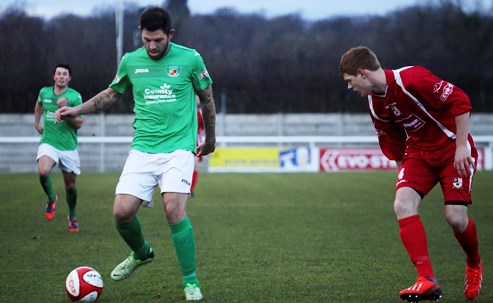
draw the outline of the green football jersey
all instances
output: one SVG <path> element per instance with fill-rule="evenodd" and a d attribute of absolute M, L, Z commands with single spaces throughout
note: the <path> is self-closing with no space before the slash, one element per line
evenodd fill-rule
<path fill-rule="evenodd" d="M 82 102 L 82 98 L 80 94 L 72 88 L 69 88 L 63 93 L 57 96 L 54 92 L 54 86 L 42 87 L 38 96 L 38 100 L 44 108 L 43 117 L 44 129 L 41 138 L 40 143 L 46 143 L 60 150 L 77 150 L 77 129 L 74 129 L 70 124 L 63 120 L 59 123 L 55 125 L 55 113 L 58 108 L 57 101 L 60 98 L 67 98 L 68 102 L 67 106 L 72 107 L 79 106 Z"/>
<path fill-rule="evenodd" d="M 148 153 L 168 153 L 180 149 L 196 152 L 197 131 L 198 127 L 197 118 L 197 109 L 195 95 L 195 90 L 199 91 L 208 87 L 212 82 L 201 56 L 196 50 L 171 43 L 165 56 L 158 60 L 154 60 L 149 57 L 144 46 L 124 55 L 119 66 L 116 77 L 110 85 L 112 89 L 123 94 L 129 89 L 133 90 L 134 106 L 133 110 L 135 114 L 133 125 L 135 131 L 131 148 Z"/>

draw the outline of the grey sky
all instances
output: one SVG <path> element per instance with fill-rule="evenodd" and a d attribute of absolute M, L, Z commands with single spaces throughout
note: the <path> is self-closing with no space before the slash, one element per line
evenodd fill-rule
<path fill-rule="evenodd" d="M 349 1 L 315 0 L 294 1 L 290 0 L 215 0 L 211 1 L 205 0 L 188 0 L 188 5 L 191 10 L 192 14 L 206 14 L 211 13 L 219 8 L 228 7 L 236 9 L 239 13 L 261 13 L 268 17 L 273 17 L 293 13 L 299 13 L 304 19 L 311 20 L 315 20 L 337 15 L 385 14 L 396 9 L 404 8 L 417 3 L 423 3 L 423 0 L 401 0 L 397 1 L 387 0 L 353 0 Z M 15 3 L 23 3 L 27 10 L 28 14 L 50 18 L 61 13 L 73 13 L 85 16 L 89 15 L 95 7 L 113 7 L 118 0 L 66 0 L 62 1 L 58 0 L 4 0 L 0 6 L 1 12 L 8 6 Z M 164 1 L 154 0 L 130 0 L 124 2 L 132 2 L 142 6 L 154 4 L 162 4 Z M 493 0 L 484 0 L 490 2 Z"/>

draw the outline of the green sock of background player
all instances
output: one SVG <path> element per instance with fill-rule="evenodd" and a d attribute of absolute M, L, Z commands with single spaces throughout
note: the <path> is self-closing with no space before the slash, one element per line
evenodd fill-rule
<path fill-rule="evenodd" d="M 134 253 L 134 257 L 138 259 L 144 259 L 148 257 L 150 251 L 150 247 L 144 239 L 139 218 L 136 214 L 133 219 L 127 224 L 119 225 L 121 224 L 116 224 L 117 230 L 123 239 Z"/>
<path fill-rule="evenodd" d="M 69 211 L 69 218 L 72 219 L 76 218 L 76 214 L 77 194 L 77 190 L 75 187 L 66 191 L 66 200 L 68 205 Z"/>
<path fill-rule="evenodd" d="M 52 187 L 52 184 L 50 176 L 45 177 L 41 176 L 39 176 L 39 179 L 42 187 L 44 191 L 48 197 L 49 201 L 49 203 L 51 203 L 55 201 L 55 194 Z"/>
<path fill-rule="evenodd" d="M 196 269 L 196 256 L 194 235 L 191 223 L 188 217 L 187 217 L 174 224 L 169 224 L 172 234 L 172 238 L 175 250 L 183 276 L 183 287 L 185 287 L 188 283 L 200 286 L 195 273 Z"/>

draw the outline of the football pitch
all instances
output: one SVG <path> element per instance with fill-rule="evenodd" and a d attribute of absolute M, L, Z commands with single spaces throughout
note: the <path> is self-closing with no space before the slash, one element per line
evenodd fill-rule
<path fill-rule="evenodd" d="M 280 174 L 200 174 L 194 198 L 189 199 L 188 212 L 194 228 L 197 245 L 197 270 L 205 302 L 309 302 L 402 302 L 398 296 L 400 290 L 414 283 L 416 273 L 400 241 L 397 224 L 393 210 L 395 172 L 383 172 Z M 82 174 L 78 179 L 78 219 L 81 231 L 76 234 L 68 233 L 66 217 L 68 213 L 61 173 L 52 173 L 52 182 L 59 197 L 56 216 L 51 222 L 44 218 L 45 197 L 36 174 L 0 174 L 0 219 L 1 251 L 0 302 L 70 302 L 65 292 L 65 279 L 73 268 L 84 265 L 93 267 L 101 273 L 105 283 L 102 296 L 98 302 L 184 302 L 180 272 L 159 198 L 156 193 L 153 209 L 142 208 L 139 212 L 144 234 L 157 255 L 154 262 L 139 269 L 126 280 L 117 283 L 111 280 L 109 272 L 130 253 L 115 229 L 112 214 L 114 190 L 119 174 Z M 444 295 L 440 302 L 467 302 L 462 293 L 465 263 L 465 256 L 444 219 L 441 192 L 436 187 L 425 199 L 420 210 L 421 217 L 427 230 L 430 256 Z M 468 212 L 477 224 L 481 252 L 484 264 L 483 290 L 476 302 L 493 303 L 493 172 L 476 173 L 473 191 L 474 204 Z"/>

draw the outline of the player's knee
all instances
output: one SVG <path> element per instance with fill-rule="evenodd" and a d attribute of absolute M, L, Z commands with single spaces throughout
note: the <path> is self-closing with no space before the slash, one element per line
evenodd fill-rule
<path fill-rule="evenodd" d="M 175 223 L 186 217 L 186 203 L 188 198 L 188 194 L 169 193 L 163 194 L 163 201 L 167 219 L 169 223 Z"/>
<path fill-rule="evenodd" d="M 401 217 L 403 212 L 404 212 L 404 209 L 402 203 L 401 204 L 398 200 L 394 201 L 394 211 L 397 216 L 397 217 Z"/>
<path fill-rule="evenodd" d="M 467 223 L 464 223 L 463 220 L 461 220 L 457 218 L 447 218 L 447 221 L 448 223 L 454 231 L 455 232 L 459 233 L 463 232 L 466 228 L 467 227 Z"/>
<path fill-rule="evenodd" d="M 113 214 L 115 222 L 120 225 L 124 225 L 129 223 L 132 221 L 128 217 L 119 213 L 114 212 Z"/>
<path fill-rule="evenodd" d="M 417 208 L 414 204 L 407 201 L 396 199 L 394 202 L 394 209 L 395 213 L 399 219 L 411 216 L 417 214 Z"/>
<path fill-rule="evenodd" d="M 168 217 L 174 217 L 179 210 L 178 204 L 177 203 L 167 202 L 165 206 L 165 210 Z"/>
<path fill-rule="evenodd" d="M 132 221 L 132 217 L 124 208 L 118 207 L 114 207 L 113 210 L 113 216 L 116 223 L 121 225 L 130 223 L 131 219 Z"/>
<path fill-rule="evenodd" d="M 446 205 L 445 208 L 445 217 L 448 223 L 455 232 L 460 232 L 464 231 L 467 227 L 469 220 L 467 213 L 467 206 L 463 205 Z"/>
<path fill-rule="evenodd" d="M 167 203 L 165 207 L 166 214 L 167 220 L 170 223 L 175 223 L 186 217 L 186 212 L 183 206 L 179 203 Z"/>
<path fill-rule="evenodd" d="M 397 190 L 395 199 L 394 204 L 394 210 L 396 214 L 399 219 L 415 215 L 418 213 L 418 208 L 420 204 L 422 198 L 420 194 L 411 187 L 402 187 Z"/>
<path fill-rule="evenodd" d="M 40 177 L 43 178 L 48 178 L 49 175 L 51 171 L 51 169 L 43 168 L 39 167 L 41 168 L 38 168 L 38 172 Z"/>
<path fill-rule="evenodd" d="M 67 193 L 71 193 L 71 194 L 76 192 L 76 187 L 75 182 L 70 182 L 65 184 L 65 189 Z"/>
<path fill-rule="evenodd" d="M 464 231 L 467 227 L 468 223 L 468 217 L 466 216 L 462 216 L 455 214 L 446 214 L 446 218 L 447 222 L 454 231 L 460 233 Z"/>

